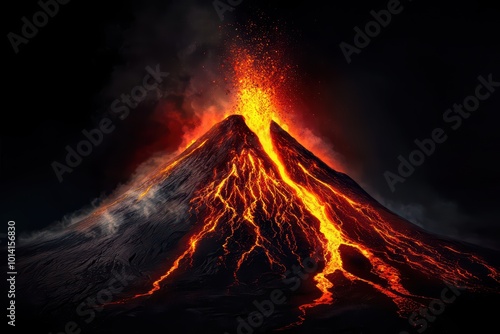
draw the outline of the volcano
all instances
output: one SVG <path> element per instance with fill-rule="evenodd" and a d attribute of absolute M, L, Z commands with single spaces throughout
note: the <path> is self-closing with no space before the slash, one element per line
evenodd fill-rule
<path fill-rule="evenodd" d="M 382 206 L 348 176 L 330 167 L 290 135 L 281 113 L 287 106 L 280 105 L 276 88 L 286 76 L 280 67 L 263 57 L 262 67 L 244 52 L 239 52 L 235 63 L 236 103 L 234 110 L 174 158 L 137 177 L 86 214 L 76 218 L 66 227 L 45 231 L 23 243 L 18 249 L 19 261 L 18 302 L 22 307 L 19 323 L 36 321 L 40 328 L 51 333 L 139 333 L 162 330 L 187 333 L 333 333 L 438 333 L 461 332 L 464 319 L 474 324 L 475 329 L 493 324 L 496 318 L 485 302 L 498 302 L 500 277 L 497 253 L 431 235 Z M 477 316 L 472 320 L 471 309 Z"/>
<path fill-rule="evenodd" d="M 304 147 L 278 124 L 259 113 L 229 116 L 191 144 L 183 153 L 106 201 L 85 217 L 62 230 L 34 238 L 20 247 L 20 298 L 24 311 L 52 332 L 63 332 L 67 324 L 92 333 L 131 333 L 174 327 L 183 332 L 212 333 L 294 332 L 307 333 L 386 333 L 432 328 L 432 333 L 439 333 L 439 322 L 427 320 L 423 314 L 414 317 L 411 329 L 407 317 L 443 296 L 450 299 L 454 290 L 467 304 L 479 295 L 485 298 L 498 298 L 500 277 L 494 253 L 431 235 L 382 206 L 348 176 L 332 169 Z M 451 321 L 443 316 L 440 321 Z"/>

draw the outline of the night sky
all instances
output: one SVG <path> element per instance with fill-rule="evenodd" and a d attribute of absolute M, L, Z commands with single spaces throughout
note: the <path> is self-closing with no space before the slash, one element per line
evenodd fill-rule
<path fill-rule="evenodd" d="M 253 22 L 263 34 L 277 26 L 289 52 L 286 61 L 294 67 L 295 105 L 299 108 L 303 124 L 336 153 L 336 157 L 347 173 L 384 205 L 430 231 L 500 250 L 499 195 L 500 87 L 487 98 L 454 131 L 443 119 L 446 110 L 474 95 L 480 75 L 500 83 L 500 9 L 494 9 L 485 1 L 445 1 L 403 0 L 389 23 L 347 62 L 339 45 L 344 42 L 354 46 L 355 26 L 363 29 L 373 18 L 370 12 L 387 9 L 389 1 L 367 1 L 305 2 L 244 0 L 231 11 L 226 11 L 222 22 L 211 0 L 185 1 L 72 1 L 60 6 L 58 13 L 15 53 L 8 37 L 9 33 L 21 34 L 23 15 L 30 20 L 40 8 L 35 0 L 4 3 L 4 100 L 1 125 L 1 221 L 15 220 L 19 232 L 29 233 L 50 225 L 106 196 L 129 179 L 139 165 L 152 157 L 174 152 L 181 143 L 183 132 L 196 128 L 203 105 L 223 104 L 224 95 L 211 94 L 210 81 L 221 79 L 220 66 L 228 39 Z M 391 191 L 384 176 L 385 171 L 397 172 L 399 154 L 407 158 L 416 147 L 413 141 L 429 138 L 436 127 L 445 130 L 447 137 L 414 173 Z M 104 118 L 110 118 L 114 127 L 72 173 L 66 173 L 60 183 L 52 168 L 53 161 L 64 162 L 67 144 L 74 148 L 84 137 L 81 131 L 96 128 Z M 124 120 L 109 110 L 113 101 L 139 84 L 147 73 L 146 65 L 170 73 Z"/>

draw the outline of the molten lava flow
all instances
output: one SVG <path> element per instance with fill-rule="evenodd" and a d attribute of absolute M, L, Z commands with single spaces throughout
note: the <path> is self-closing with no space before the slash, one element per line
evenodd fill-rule
<path fill-rule="evenodd" d="M 258 72 L 253 69 L 253 58 L 247 57 L 237 64 L 236 73 L 241 75 L 238 80 L 239 86 L 239 105 L 237 109 L 244 117 L 247 125 L 257 136 L 264 150 L 276 166 L 283 181 L 292 188 L 311 214 L 320 221 L 320 230 L 324 237 L 321 241 L 325 252 L 324 257 L 326 265 L 324 271 L 315 277 L 319 289 L 324 293 L 317 303 L 330 303 L 332 299 L 329 289 L 333 286 L 325 275 L 342 268 L 342 261 L 337 250 L 342 242 L 340 231 L 330 221 L 326 214 L 325 207 L 315 195 L 293 181 L 288 175 L 275 150 L 270 132 L 271 121 L 279 121 L 274 101 L 275 93 L 271 84 L 266 84 L 269 80 L 266 76 L 266 72 Z"/>
<path fill-rule="evenodd" d="M 266 85 L 266 79 L 263 74 L 253 70 L 251 58 L 247 58 L 238 64 L 236 73 L 240 73 L 239 85 L 239 103 L 238 112 L 245 117 L 246 124 L 257 136 L 265 152 L 277 167 L 280 177 L 295 193 L 301 200 L 307 211 L 319 221 L 319 231 L 323 237 L 318 240 L 321 245 L 321 258 L 325 264 L 323 270 L 314 277 L 318 288 L 322 292 L 321 296 L 312 303 L 301 306 L 303 311 L 307 308 L 322 304 L 329 304 L 333 302 L 332 294 L 330 290 L 334 284 L 326 277 L 338 270 L 344 273 L 346 277 L 352 279 L 357 278 L 344 270 L 339 247 L 343 245 L 349 245 L 356 248 L 371 261 L 375 269 L 390 285 L 393 291 L 407 295 L 411 294 L 400 284 L 399 274 L 396 270 L 388 266 L 382 261 L 373 256 L 369 250 L 346 239 L 338 227 L 338 223 L 331 219 L 327 211 L 328 206 L 322 198 L 315 194 L 313 189 L 309 189 L 292 180 L 279 157 L 273 142 L 270 131 L 271 121 L 279 122 L 278 111 L 273 100 L 276 95 L 272 85 Z M 393 298 L 398 299 L 392 292 L 380 286 L 376 286 L 376 288 Z M 310 238 L 319 238 L 311 233 Z"/>
<path fill-rule="evenodd" d="M 471 287 L 480 286 L 480 280 L 464 268 L 459 259 L 464 255 L 450 245 L 437 248 L 428 245 L 424 234 L 410 235 L 395 217 L 362 195 L 333 179 L 327 168 L 318 166 L 320 162 L 306 161 L 281 137 L 273 138 L 272 121 L 284 127 L 277 97 L 276 82 L 283 80 L 277 68 L 267 71 L 255 63 L 254 59 L 243 54 L 235 64 L 238 103 L 234 113 L 242 115 L 251 132 L 239 134 L 243 149 L 228 152 L 230 159 L 215 169 L 209 183 L 202 186 L 191 200 L 191 205 L 197 216 L 197 223 L 186 241 L 187 246 L 182 248 L 161 276 L 153 282 L 150 290 L 131 297 L 136 298 L 153 294 L 161 288 L 163 282 L 176 273 L 194 264 L 201 244 L 213 241 L 222 246 L 218 258 L 220 265 L 233 270 L 234 281 L 238 283 L 244 267 L 256 259 L 267 264 L 270 269 L 283 274 L 286 270 L 285 262 L 292 257 L 300 264 L 302 256 L 312 256 L 323 266 L 313 277 L 319 293 L 316 299 L 299 307 L 302 321 L 307 310 L 315 306 L 333 303 L 335 288 L 332 274 L 342 274 L 349 282 L 369 285 L 395 302 L 401 312 L 415 310 L 416 301 L 426 297 L 414 295 L 404 287 L 400 270 L 402 264 L 427 277 L 433 277 Z M 356 274 L 346 268 L 342 255 L 342 248 L 350 248 L 369 262 L 371 271 L 367 274 Z M 493 280 L 499 282 L 499 272 L 477 256 L 471 256 L 470 261 L 481 266 Z M 195 142 L 188 152 L 158 174 L 165 175 L 184 159 L 204 145 L 205 141 L 201 143 Z M 152 184 L 144 184 L 139 201 L 151 190 Z M 252 145 L 256 138 L 261 146 Z"/>

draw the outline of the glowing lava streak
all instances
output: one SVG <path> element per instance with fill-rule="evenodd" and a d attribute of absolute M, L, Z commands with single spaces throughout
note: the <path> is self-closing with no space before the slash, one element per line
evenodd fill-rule
<path fill-rule="evenodd" d="M 324 235 L 323 244 L 325 267 L 322 272 L 317 274 L 314 278 L 323 294 L 315 303 L 319 304 L 332 303 L 332 296 L 329 290 L 333 285 L 325 276 L 342 268 L 342 261 L 338 249 L 343 240 L 340 232 L 330 220 L 326 212 L 326 207 L 316 195 L 294 182 L 287 173 L 274 148 L 270 131 L 271 120 L 281 124 L 274 99 L 276 95 L 273 85 L 269 82 L 269 77 L 263 77 L 269 73 L 253 70 L 253 60 L 248 56 L 236 65 L 236 73 L 241 75 L 238 81 L 239 85 L 239 105 L 237 110 L 245 119 L 246 124 L 257 136 L 265 152 L 276 166 L 283 181 L 296 192 L 297 196 L 301 199 L 306 208 L 320 223 L 320 232 Z"/>
<path fill-rule="evenodd" d="M 271 121 L 275 122 L 285 129 L 278 108 L 279 103 L 273 80 L 277 75 L 255 67 L 252 57 L 244 56 L 236 64 L 235 68 L 238 79 L 238 105 L 237 112 L 243 116 L 247 125 L 258 138 L 265 152 L 275 165 L 283 182 L 295 192 L 296 196 L 303 204 L 307 212 L 318 220 L 320 236 L 314 232 L 307 233 L 309 242 L 321 244 L 314 256 L 325 264 L 322 270 L 313 277 L 322 295 L 311 303 L 301 305 L 300 309 L 304 315 L 306 309 L 324 304 L 330 304 L 334 301 L 331 291 L 333 284 L 327 276 L 339 271 L 348 279 L 352 281 L 358 280 L 370 285 L 392 299 L 397 305 L 400 310 L 414 307 L 405 297 L 414 296 L 404 288 L 401 282 L 399 271 L 374 255 L 370 249 L 357 242 L 355 242 L 341 231 L 339 227 L 343 222 L 331 209 L 325 198 L 316 192 L 316 188 L 310 189 L 294 181 L 287 171 L 278 154 L 271 135 Z M 340 251 L 342 245 L 349 246 L 356 249 L 368 259 L 373 267 L 372 272 L 384 279 L 388 287 L 383 286 L 354 275 L 344 268 Z M 350 206 L 361 206 L 345 195 L 342 199 Z M 299 163 L 302 172 L 309 178 L 315 178 Z M 330 217 L 335 217 L 335 221 Z M 300 320 L 304 320 L 303 315 Z"/>

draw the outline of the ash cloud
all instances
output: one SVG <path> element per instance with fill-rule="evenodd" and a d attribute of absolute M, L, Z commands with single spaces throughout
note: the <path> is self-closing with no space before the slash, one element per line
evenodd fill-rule
<path fill-rule="evenodd" d="M 131 111 L 130 116 L 118 125 L 117 134 L 111 141 L 110 146 L 117 149 L 115 163 L 111 162 L 107 168 L 111 169 L 119 165 L 126 165 L 129 173 L 156 152 L 171 153 L 186 145 L 191 137 L 204 126 L 202 115 L 209 114 L 214 118 L 221 119 L 228 107 L 227 89 L 223 81 L 223 74 L 221 70 L 221 57 L 224 53 L 224 37 L 218 16 L 211 2 L 190 0 L 181 2 L 145 1 L 134 12 L 134 16 L 128 24 L 129 28 L 117 34 L 115 26 L 110 27 L 111 35 L 120 35 L 121 45 L 119 52 L 120 60 L 109 76 L 109 80 L 99 95 L 97 103 L 102 106 L 110 106 L 113 101 L 124 93 L 129 93 L 131 88 L 142 82 L 146 66 L 159 66 L 161 70 L 170 74 L 155 91 L 151 93 L 136 109 Z M 105 110 L 104 116 L 117 117 L 109 110 Z M 94 117 L 98 119 L 103 117 L 102 113 Z"/>

